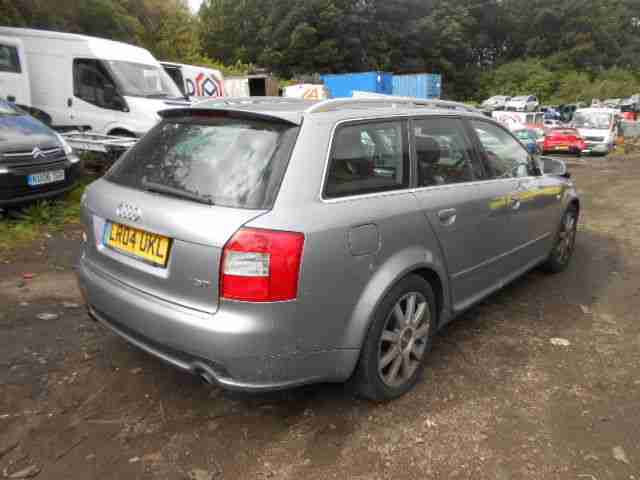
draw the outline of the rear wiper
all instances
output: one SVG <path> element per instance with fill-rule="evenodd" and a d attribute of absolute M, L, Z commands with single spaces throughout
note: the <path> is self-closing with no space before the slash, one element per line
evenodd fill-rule
<path fill-rule="evenodd" d="M 168 186 L 154 182 L 150 182 L 143 178 L 142 183 L 143 188 L 147 191 L 157 193 L 161 193 L 176 197 L 190 200 L 207 205 L 215 205 L 215 203 L 209 198 L 198 195 L 194 193 Z"/>

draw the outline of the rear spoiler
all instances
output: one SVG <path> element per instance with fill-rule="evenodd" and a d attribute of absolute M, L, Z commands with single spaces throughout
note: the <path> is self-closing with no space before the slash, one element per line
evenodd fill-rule
<path fill-rule="evenodd" d="M 285 117 L 266 113 L 262 113 L 241 109 L 225 107 L 216 108 L 192 107 L 176 108 L 162 110 L 157 113 L 163 119 L 207 118 L 218 118 L 223 117 L 262 120 L 287 124 L 294 126 L 300 125 L 301 121 L 297 122 L 292 118 Z"/>

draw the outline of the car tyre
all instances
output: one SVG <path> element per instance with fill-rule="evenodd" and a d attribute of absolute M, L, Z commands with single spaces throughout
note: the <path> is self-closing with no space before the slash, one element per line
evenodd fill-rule
<path fill-rule="evenodd" d="M 411 275 L 401 280 L 387 293 L 375 312 L 361 351 L 359 361 L 352 379 L 352 385 L 360 396 L 375 401 L 388 401 L 398 398 L 413 388 L 421 376 L 425 365 L 425 359 L 430 349 L 437 322 L 437 311 L 434 293 L 429 283 L 419 276 Z"/>
<path fill-rule="evenodd" d="M 547 260 L 543 265 L 543 269 L 551 273 L 559 273 L 564 271 L 568 266 L 574 251 L 577 231 L 578 215 L 578 209 L 574 206 L 570 206 L 564 214 L 555 240 L 553 248 Z"/>

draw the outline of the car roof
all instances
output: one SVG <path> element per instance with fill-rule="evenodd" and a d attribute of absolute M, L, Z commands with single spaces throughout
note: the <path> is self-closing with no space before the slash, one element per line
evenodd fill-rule
<path fill-rule="evenodd" d="M 615 114 L 619 112 L 616 109 L 604 107 L 589 107 L 587 108 L 580 108 L 576 110 L 576 113 L 580 112 L 593 113 L 610 113 Z"/>
<path fill-rule="evenodd" d="M 460 103 L 437 100 L 426 100 L 414 98 L 389 96 L 384 98 L 350 98 L 315 101 L 294 98 L 274 97 L 256 97 L 226 98 L 201 101 L 190 108 L 201 110 L 223 110 L 248 113 L 257 115 L 277 118 L 300 126 L 305 117 L 314 116 L 322 117 L 337 121 L 362 118 L 382 118 L 392 116 L 459 114 L 468 114 L 487 118 L 478 110 Z"/>

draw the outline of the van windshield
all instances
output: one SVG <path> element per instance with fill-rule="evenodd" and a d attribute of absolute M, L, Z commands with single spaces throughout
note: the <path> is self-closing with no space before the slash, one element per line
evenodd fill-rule
<path fill-rule="evenodd" d="M 182 94 L 174 82 L 166 73 L 163 68 L 158 66 L 122 61 L 107 61 L 106 63 L 119 86 L 122 95 L 152 98 L 173 98 L 182 97 Z"/>
<path fill-rule="evenodd" d="M 575 113 L 572 123 L 574 127 L 578 128 L 593 129 L 606 130 L 610 129 L 613 119 L 613 115 L 605 112 L 578 112 Z"/>
<path fill-rule="evenodd" d="M 213 116 L 178 119 L 166 119 L 153 129 L 118 161 L 106 177 L 109 181 L 129 187 L 201 203 L 239 208 L 256 209 L 270 208 L 275 199 L 299 127 L 286 123 L 254 119 L 229 117 L 224 112 Z"/>

